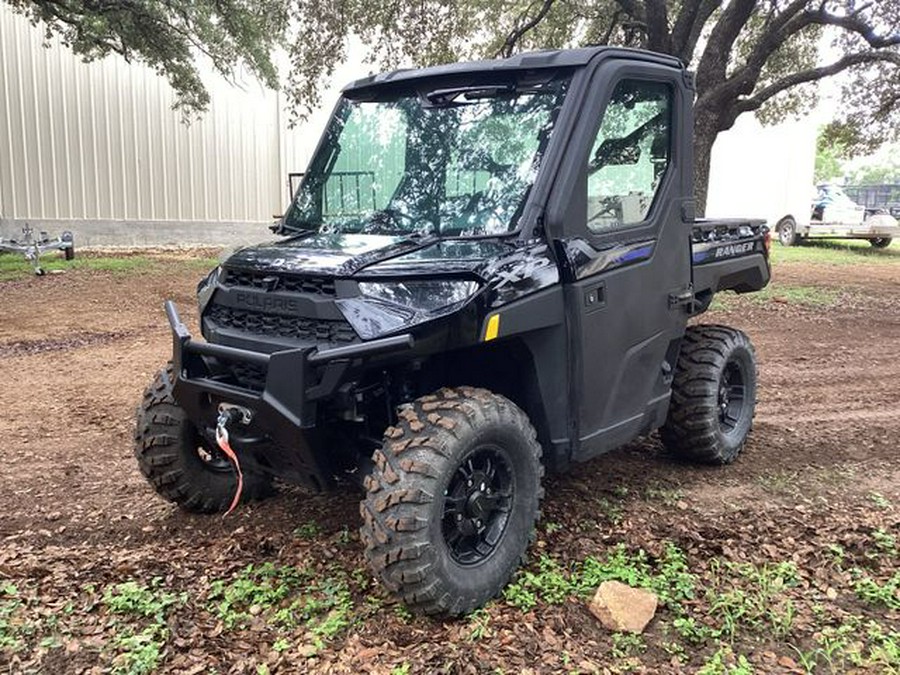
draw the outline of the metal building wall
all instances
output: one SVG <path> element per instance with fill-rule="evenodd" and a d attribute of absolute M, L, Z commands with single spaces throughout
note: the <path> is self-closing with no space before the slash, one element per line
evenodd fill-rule
<path fill-rule="evenodd" d="M 205 79 L 213 97 L 209 112 L 186 127 L 179 112 L 172 110 L 174 95 L 165 80 L 149 69 L 114 56 L 88 64 L 54 41 L 44 47 L 43 32 L 5 5 L 0 5 L 0 237 L 16 233 L 25 222 L 52 231 L 64 228 L 74 230 L 82 244 L 177 243 L 245 240 L 265 236 L 263 227 L 285 204 L 285 172 L 304 169 L 290 166 L 282 148 L 284 128 L 277 95 L 247 77 L 237 88 L 211 73 Z"/>

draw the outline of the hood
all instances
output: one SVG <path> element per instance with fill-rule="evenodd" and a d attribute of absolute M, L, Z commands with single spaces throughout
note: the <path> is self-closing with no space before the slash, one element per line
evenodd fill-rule
<path fill-rule="evenodd" d="M 361 234 L 329 234 L 304 235 L 264 243 L 239 249 L 226 258 L 223 263 L 224 267 L 255 271 L 321 274 L 332 276 L 349 276 L 365 266 L 417 250 L 428 242 L 421 240 L 400 236 Z"/>
<path fill-rule="evenodd" d="M 224 267 L 255 271 L 320 274 L 332 276 L 351 276 L 363 270 L 365 276 L 474 272 L 483 267 L 486 262 L 501 257 L 512 249 L 511 245 L 495 240 L 441 240 L 434 238 L 417 238 L 387 235 L 355 234 L 315 234 L 274 241 L 239 249 L 224 260 Z"/>

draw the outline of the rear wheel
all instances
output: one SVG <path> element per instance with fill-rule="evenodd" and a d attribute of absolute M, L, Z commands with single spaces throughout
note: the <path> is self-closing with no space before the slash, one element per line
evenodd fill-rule
<path fill-rule="evenodd" d="M 797 232 L 797 225 L 795 220 L 791 217 L 785 217 L 777 224 L 776 229 L 780 243 L 785 246 L 793 246 L 799 244 L 801 239 Z"/>
<path fill-rule="evenodd" d="M 670 451 L 689 460 L 712 464 L 726 464 L 734 461 L 741 451 L 751 428 L 755 410 L 757 370 L 754 350 L 748 337 L 741 331 L 724 326 L 703 325 L 688 327 L 682 343 L 672 388 L 672 395 L 666 422 L 659 432 L 663 442 Z"/>
<path fill-rule="evenodd" d="M 134 450 L 141 472 L 159 495 L 188 511 L 210 513 L 225 511 L 233 499 L 237 484 L 236 476 L 230 463 L 214 444 L 201 434 L 172 396 L 174 374 L 170 364 L 160 371 L 145 392 L 137 418 Z M 241 502 L 263 498 L 274 492 L 270 476 L 243 469 L 243 486 Z"/>
<path fill-rule="evenodd" d="M 520 563 L 533 536 L 543 492 L 541 450 L 533 428 L 524 412 L 506 398 L 482 389 L 465 387 L 442 390 L 399 408 L 397 425 L 387 428 L 382 448 L 373 454 L 375 468 L 365 481 L 367 494 L 361 505 L 361 536 L 369 565 L 385 586 L 414 611 L 430 614 L 460 615 L 473 610 L 500 592 Z"/>
<path fill-rule="evenodd" d="M 883 237 L 879 238 L 869 239 L 871 245 L 876 248 L 881 249 L 886 248 L 890 246 L 892 242 L 892 238 L 888 237 Z"/>

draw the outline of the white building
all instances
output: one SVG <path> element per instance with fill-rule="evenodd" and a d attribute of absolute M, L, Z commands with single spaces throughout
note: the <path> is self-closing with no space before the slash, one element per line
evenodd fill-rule
<path fill-rule="evenodd" d="M 0 3 L 0 237 L 15 236 L 26 223 L 54 234 L 64 229 L 73 230 L 80 245 L 104 244 L 231 243 L 264 238 L 273 215 L 281 213 L 288 199 L 288 173 L 303 172 L 340 87 L 348 81 L 369 74 L 361 62 L 345 65 L 336 73 L 334 90 L 322 94 L 325 107 L 298 129 L 289 130 L 282 97 L 247 77 L 236 88 L 208 69 L 204 77 L 213 99 L 204 117 L 186 127 L 179 112 L 173 110 L 174 95 L 165 80 L 143 65 L 131 64 L 116 56 L 87 64 L 55 40 L 45 47 L 43 31 Z M 781 160 L 769 153 L 787 152 L 795 140 L 793 155 L 805 161 L 810 149 L 798 136 L 785 133 L 763 147 L 758 141 L 760 132 L 748 118 L 720 138 L 714 153 L 709 214 L 721 215 L 766 215 L 761 208 L 746 211 L 747 199 L 760 201 L 764 183 Z"/>

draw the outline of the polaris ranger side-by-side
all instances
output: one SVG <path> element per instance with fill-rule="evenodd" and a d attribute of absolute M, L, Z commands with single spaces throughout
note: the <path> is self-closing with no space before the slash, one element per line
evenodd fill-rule
<path fill-rule="evenodd" d="M 754 292 L 769 283 L 768 231 L 762 222 L 697 220 L 692 195 L 692 77 L 675 58 L 647 52 L 609 47 L 523 54 L 508 59 L 393 72 L 356 81 L 345 89 L 291 204 L 276 230 L 284 238 L 231 253 L 198 287 L 203 341 L 190 336 L 172 303 L 166 305 L 174 342 L 174 358 L 147 389 L 137 421 L 136 454 L 142 472 L 161 495 L 188 510 L 214 512 L 269 494 L 274 478 L 324 490 L 355 474 L 364 482 L 361 535 L 369 565 L 383 584 L 416 611 L 435 614 L 464 614 L 495 596 L 513 574 L 535 533 L 545 469 L 560 471 L 658 429 L 670 452 L 705 463 L 726 464 L 737 457 L 751 428 L 757 392 L 754 351 L 745 333 L 724 326 L 686 325 L 721 291 Z"/>

